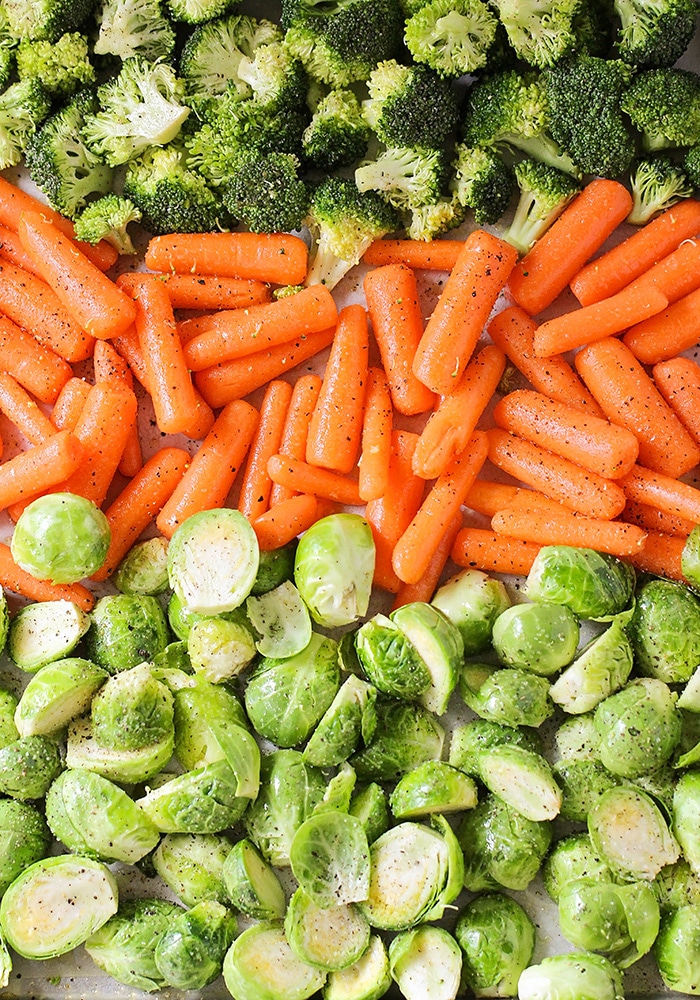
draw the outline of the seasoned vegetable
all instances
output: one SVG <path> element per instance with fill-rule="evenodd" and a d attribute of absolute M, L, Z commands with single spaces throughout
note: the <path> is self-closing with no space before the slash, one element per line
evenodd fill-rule
<path fill-rule="evenodd" d="M 634 590 L 635 574 L 630 564 L 614 557 L 589 549 L 558 545 L 554 546 L 542 546 L 527 577 L 526 592 L 531 601 L 564 605 L 581 618 L 604 619 L 618 614 L 628 606 Z"/>
<path fill-rule="evenodd" d="M 105 596 L 98 601 L 91 615 L 91 626 L 87 636 L 87 643 L 91 658 L 101 667 L 113 674 L 136 666 L 163 651 L 169 640 L 166 620 L 160 605 L 155 597 L 138 595 L 121 594 Z"/>
<path fill-rule="evenodd" d="M 489 648 L 493 626 L 497 617 L 511 605 L 510 599 L 503 583 L 478 570 L 465 569 L 451 578 L 436 591 L 431 603 L 445 614 L 460 630 L 464 646 L 464 655 L 469 656 L 477 655 L 484 652 Z"/>
<path fill-rule="evenodd" d="M 579 629 L 578 622 L 573 612 L 564 605 L 534 604 L 514 605 L 507 609 L 495 620 L 492 638 L 493 646 L 501 662 L 508 666 L 530 670 L 539 675 L 548 676 L 568 665 L 574 657 L 579 639 Z"/>
<path fill-rule="evenodd" d="M 50 580 L 55 583 L 72 583 L 89 576 L 101 567 L 107 553 L 110 539 L 109 523 L 101 510 L 90 501 L 73 493 L 52 493 L 32 501 L 24 510 L 15 526 L 11 542 L 12 555 L 18 565 L 40 580 Z"/>
<path fill-rule="evenodd" d="M 535 943 L 535 926 L 525 910 L 513 898 L 501 893 L 488 893 L 476 897 L 461 910 L 457 918 L 454 933 L 463 955 L 462 978 L 477 996 L 512 996 L 516 994 L 520 975 L 531 961 Z"/>
<path fill-rule="evenodd" d="M 48 602 L 29 604 L 17 612 L 10 622 L 8 638 L 8 652 L 15 664 L 25 671 L 33 672 L 53 661 L 69 657 L 90 626 L 90 617 L 75 604 L 65 599 Z"/>

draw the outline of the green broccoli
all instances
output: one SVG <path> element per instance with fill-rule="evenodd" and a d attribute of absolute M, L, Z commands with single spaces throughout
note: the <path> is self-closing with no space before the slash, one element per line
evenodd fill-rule
<path fill-rule="evenodd" d="M 235 4 L 237 0 L 166 0 L 171 17 L 175 20 L 191 24 L 201 24 L 228 13 Z"/>
<path fill-rule="evenodd" d="M 198 173 L 190 168 L 185 150 L 176 143 L 163 147 L 153 147 L 128 163 L 124 183 L 124 196 L 131 200 L 141 212 L 144 226 L 152 233 L 158 235 L 175 232 L 206 232 L 226 228 L 230 220 L 219 198 Z"/>
<path fill-rule="evenodd" d="M 627 218 L 628 223 L 643 225 L 655 216 L 679 201 L 692 196 L 694 185 L 682 165 L 675 163 L 667 156 L 658 155 L 641 158 L 634 163 L 630 172 L 630 180 L 633 199 L 633 206 Z"/>
<path fill-rule="evenodd" d="M 137 56 L 153 61 L 170 58 L 175 46 L 175 31 L 163 12 L 161 0 L 103 0 L 96 14 L 98 32 L 94 44 L 94 52 L 98 55 L 114 55 L 124 60 Z"/>
<path fill-rule="evenodd" d="M 628 168 L 635 153 L 635 139 L 620 108 L 621 96 L 630 79 L 631 69 L 620 61 L 585 55 L 581 55 L 564 60 L 544 73 L 551 134 L 562 150 L 587 174 L 610 178 L 618 177 Z"/>
<path fill-rule="evenodd" d="M 91 196 L 107 194 L 112 188 L 113 170 L 106 165 L 86 146 L 81 137 L 81 130 L 87 113 L 94 113 L 97 106 L 94 91 L 82 90 L 68 104 L 50 117 L 30 140 L 25 151 L 25 161 L 30 177 L 43 192 L 54 209 L 72 218 L 84 207 Z"/>
<path fill-rule="evenodd" d="M 4 0 L 3 5 L 10 29 L 16 39 L 26 39 L 56 41 L 65 33 L 79 29 L 92 12 L 95 0 Z"/>
<path fill-rule="evenodd" d="M 142 217 L 140 210 L 127 198 L 111 193 L 90 202 L 75 220 L 74 228 L 77 239 L 94 245 L 104 239 L 115 247 L 120 254 L 135 254 L 137 251 L 127 230 L 128 223 L 139 222 Z"/>
<path fill-rule="evenodd" d="M 360 192 L 376 191 L 390 204 L 402 211 L 408 211 L 438 201 L 446 185 L 448 171 L 445 156 L 441 150 L 400 147 L 389 147 L 378 155 L 376 159 L 362 162 L 355 172 L 355 182 Z"/>
<path fill-rule="evenodd" d="M 150 63 L 137 56 L 125 61 L 118 75 L 100 86 L 97 91 L 99 110 L 95 113 L 86 115 L 82 135 L 93 152 L 111 166 L 126 163 L 150 146 L 164 145 L 176 137 L 190 110 L 181 103 L 184 96 L 184 83 L 176 77 L 172 67 L 164 63 Z"/>
<path fill-rule="evenodd" d="M 305 104 L 308 82 L 306 73 L 301 62 L 290 54 L 288 49 L 279 41 L 257 46 L 251 57 L 245 56 L 239 61 L 238 72 L 239 79 L 250 87 L 254 100 L 259 104 L 274 109 L 298 108 Z"/>
<path fill-rule="evenodd" d="M 642 135 L 642 145 L 646 151 L 653 152 L 676 147 L 694 146 L 700 142 L 700 76 L 692 72 L 674 68 L 649 69 L 638 73 L 622 96 L 620 105 Z"/>
<path fill-rule="evenodd" d="M 285 232 L 300 229 L 308 208 L 309 196 L 307 185 L 299 176 L 300 161 L 294 155 L 285 153 L 272 153 L 265 155 L 250 153 L 241 158 L 231 179 L 223 191 L 223 203 L 233 217 L 239 220 L 251 231 L 264 233 Z"/>
<path fill-rule="evenodd" d="M 411 240 L 430 241 L 461 225 L 465 218 L 466 213 L 464 208 L 455 197 L 442 197 L 434 202 L 412 209 L 406 229 L 406 234 Z"/>
<path fill-rule="evenodd" d="M 328 176 L 312 191 L 309 209 L 305 222 L 312 235 L 311 265 L 306 281 L 306 285 L 322 283 L 332 290 L 352 266 L 358 263 L 367 248 L 373 241 L 401 228 L 401 220 L 396 211 L 374 192 L 361 193 L 352 180 Z"/>
<path fill-rule="evenodd" d="M 367 122 L 382 143 L 389 146 L 436 148 L 442 147 L 449 134 L 456 129 L 458 120 L 457 99 L 450 84 L 425 65 L 405 66 L 394 60 L 387 60 L 379 64 L 371 73 L 367 81 L 369 98 L 363 102 L 362 109 Z"/>
<path fill-rule="evenodd" d="M 456 147 L 452 166 L 454 172 L 450 182 L 450 188 L 463 208 L 472 210 L 475 222 L 478 226 L 495 224 L 503 215 L 507 209 L 516 187 L 513 171 L 493 149 L 484 147 L 471 147 L 459 142 Z"/>
<path fill-rule="evenodd" d="M 17 165 L 40 124 L 50 112 L 50 97 L 38 80 L 32 78 L 12 84 L 0 94 L 0 170 Z"/>
<path fill-rule="evenodd" d="M 523 256 L 533 245 L 549 228 L 566 206 L 580 190 L 580 184 L 569 175 L 532 159 L 525 159 L 515 164 L 514 171 L 520 194 L 512 221 L 504 236 Z"/>
<path fill-rule="evenodd" d="M 351 90 L 331 90 L 318 104 L 302 137 L 303 157 L 313 166 L 325 171 L 332 171 L 339 167 L 348 166 L 365 154 L 371 135 L 371 131 L 362 113 L 360 102 Z"/>
<path fill-rule="evenodd" d="M 505 28 L 511 44 L 519 58 L 531 65 L 541 69 L 554 65 L 566 54 L 574 49 L 576 42 L 573 21 L 580 5 L 580 0 L 493 0 L 501 22 Z"/>
<path fill-rule="evenodd" d="M 237 75 L 242 58 L 251 58 L 259 46 L 281 41 L 283 36 L 280 27 L 267 20 L 258 20 L 249 16 L 233 14 L 200 25 L 190 34 L 183 47 L 179 62 L 179 74 L 185 81 L 188 95 L 206 98 L 222 94 L 226 91 L 242 100 L 252 96 L 252 88 Z"/>
<path fill-rule="evenodd" d="M 21 40 L 16 52 L 16 64 L 20 80 L 33 78 L 38 80 L 49 94 L 61 98 L 70 97 L 83 86 L 91 84 L 95 81 L 95 70 L 90 61 L 88 40 L 85 35 L 76 32 L 64 34 L 54 43 L 44 40 L 33 41 Z"/>
<path fill-rule="evenodd" d="M 576 40 L 575 51 L 595 56 L 605 57 L 609 55 L 613 45 L 613 35 L 615 19 L 613 9 L 613 0 L 586 0 L 586 3 L 580 4 L 573 18 L 572 25 Z"/>
<path fill-rule="evenodd" d="M 636 66 L 652 68 L 670 67 L 683 55 L 694 34 L 697 11 L 697 0 L 614 0 L 614 10 L 621 22 L 617 38 L 617 48 L 621 59 Z"/>
<path fill-rule="evenodd" d="M 481 0 L 431 0 L 421 6 L 408 17 L 405 28 L 405 44 L 416 62 L 426 64 L 443 77 L 454 78 L 483 69 L 487 64 L 489 51 L 495 40 L 499 21 L 485 2 Z"/>

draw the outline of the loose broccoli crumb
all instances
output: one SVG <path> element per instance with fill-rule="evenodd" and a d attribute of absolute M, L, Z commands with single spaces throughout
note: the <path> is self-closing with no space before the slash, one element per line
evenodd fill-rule
<path fill-rule="evenodd" d="M 92 84 L 95 80 L 95 70 L 90 61 L 88 40 L 85 35 L 75 32 L 63 34 L 55 43 L 44 40 L 33 41 L 27 40 L 21 41 L 16 52 L 16 65 L 20 79 L 37 79 L 48 93 L 57 97 L 64 98 L 72 96 L 82 86 Z"/>
<path fill-rule="evenodd" d="M 483 69 L 487 64 L 489 51 L 495 40 L 499 21 L 483 0 L 432 0 L 417 8 L 407 20 L 405 30 L 405 43 L 415 61 L 426 64 L 443 77 L 454 78 Z"/>
<path fill-rule="evenodd" d="M 693 193 L 693 184 L 682 166 L 673 162 L 668 156 L 642 157 L 634 164 L 630 172 L 630 179 L 633 198 L 633 206 L 626 220 L 633 224 L 642 225 L 680 200 L 691 197 Z"/>

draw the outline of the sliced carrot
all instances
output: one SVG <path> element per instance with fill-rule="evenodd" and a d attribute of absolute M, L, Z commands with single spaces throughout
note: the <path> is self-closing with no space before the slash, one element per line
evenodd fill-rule
<path fill-rule="evenodd" d="M 38 496 L 65 480 L 77 470 L 83 458 L 84 451 L 79 439 L 68 431 L 60 431 L 43 442 L 19 453 L 0 466 L 0 511 L 19 501 Z"/>
<path fill-rule="evenodd" d="M 11 375 L 30 393 L 42 402 L 51 404 L 55 402 L 62 388 L 73 375 L 71 365 L 49 348 L 40 344 L 37 339 L 4 316 L 0 316 L 0 369 Z"/>
<path fill-rule="evenodd" d="M 260 409 L 258 425 L 248 454 L 240 489 L 238 508 L 251 522 L 268 509 L 272 483 L 267 470 L 267 464 L 270 457 L 279 452 L 284 425 L 292 394 L 291 384 L 282 380 L 272 380 L 266 388 Z"/>
<path fill-rule="evenodd" d="M 374 267 L 392 264 L 402 264 L 414 269 L 422 269 L 442 271 L 451 271 L 463 247 L 462 241 L 458 240 L 441 239 L 427 242 L 407 239 L 381 239 L 372 243 L 363 256 L 362 260 L 364 264 Z"/>
<path fill-rule="evenodd" d="M 209 310 L 243 308 L 269 301 L 271 296 L 270 289 L 266 283 L 257 280 L 202 274 L 181 274 L 169 273 L 158 276 L 167 289 L 173 309 L 194 310 Z M 119 278 L 119 285 L 126 291 L 133 282 L 132 276 L 125 271 Z"/>
<path fill-rule="evenodd" d="M 309 424 L 322 384 L 322 378 L 313 372 L 300 377 L 294 385 L 281 437 L 279 451 L 283 455 L 300 460 L 305 460 Z M 277 483 L 273 483 L 270 494 L 270 507 L 274 506 L 296 495 L 295 491 L 291 491 Z"/>
<path fill-rule="evenodd" d="M 452 560 L 461 567 L 479 569 L 483 572 L 522 575 L 528 574 L 539 552 L 541 545 L 507 536 L 487 529 L 464 527 L 457 534 L 451 553 Z"/>
<path fill-rule="evenodd" d="M 37 579 L 17 565 L 12 556 L 10 546 L 0 542 L 0 586 L 33 601 L 65 600 L 77 604 L 83 611 L 90 612 L 95 605 L 95 597 L 87 588 L 80 584 L 55 584 Z"/>
<path fill-rule="evenodd" d="M 365 501 L 375 500 L 384 495 L 389 487 L 389 468 L 391 457 L 391 448 L 393 421 L 393 409 L 388 381 L 383 369 L 371 366 L 368 371 L 367 388 L 363 420 L 359 469 L 358 487 L 361 498 Z"/>
<path fill-rule="evenodd" d="M 462 514 L 458 511 L 449 523 L 437 546 L 427 567 L 420 580 L 413 584 L 403 583 L 397 592 L 392 606 L 392 610 L 407 604 L 415 602 L 429 602 L 434 594 L 441 576 L 449 558 L 457 535 L 462 527 Z"/>
<path fill-rule="evenodd" d="M 496 513 L 492 519 L 492 529 L 500 534 L 541 545 L 566 545 L 589 548 L 620 557 L 625 557 L 641 549 L 647 534 L 641 528 L 618 521 L 596 519 L 569 512 L 562 506 L 560 511 L 555 511 L 549 505 L 545 508 L 530 508 L 506 509 Z"/>
<path fill-rule="evenodd" d="M 638 465 L 618 482 L 628 499 L 652 506 L 663 512 L 675 516 L 679 516 L 695 524 L 700 523 L 700 490 L 684 482 L 642 466 Z"/>
<path fill-rule="evenodd" d="M 40 408 L 36 400 L 10 375 L 0 369 L 0 410 L 20 431 L 28 441 L 35 445 L 41 444 L 56 433 L 56 428 Z"/>
<path fill-rule="evenodd" d="M 252 525 L 257 537 L 260 549 L 264 551 L 279 548 L 289 543 L 298 535 L 312 526 L 318 518 L 318 502 L 316 497 L 308 494 L 297 494 L 274 506 L 254 519 Z"/>
<path fill-rule="evenodd" d="M 700 289 L 696 289 L 674 302 L 659 314 L 630 328 L 622 338 L 624 343 L 643 364 L 655 364 L 672 358 L 695 345 L 700 338 Z"/>
<path fill-rule="evenodd" d="M 650 534 L 661 534 L 687 538 L 694 526 L 693 522 L 674 514 L 660 510 L 647 504 L 628 499 L 624 510 L 622 519 L 629 523 L 635 524 L 644 529 Z"/>
<path fill-rule="evenodd" d="M 362 502 L 356 482 L 344 476 L 277 453 L 268 460 L 268 472 L 272 481 L 300 493 L 306 493 L 349 506 L 360 506 Z"/>
<path fill-rule="evenodd" d="M 652 370 L 652 377 L 657 388 L 696 443 L 700 445 L 700 365 L 686 357 L 676 357 L 655 365 Z"/>
<path fill-rule="evenodd" d="M 190 274 L 197 273 L 228 277 L 249 278 L 281 285 L 300 285 L 306 276 L 308 260 L 308 250 L 304 240 L 289 234 L 222 233 L 175 234 L 155 237 L 149 243 L 145 256 L 146 267 L 156 271 Z"/>
<path fill-rule="evenodd" d="M 95 381 L 107 381 L 114 378 L 124 382 L 129 388 L 133 389 L 133 376 L 130 368 L 125 360 L 108 341 L 98 340 L 95 345 L 93 359 Z M 133 426 L 126 443 L 119 465 L 119 472 L 130 479 L 143 467 L 143 458 L 137 420 Z"/>
<path fill-rule="evenodd" d="M 681 569 L 681 555 L 685 545 L 685 539 L 658 532 L 648 532 L 640 549 L 626 557 L 637 570 L 681 582 L 687 583 Z"/>
<path fill-rule="evenodd" d="M 90 391 L 91 386 L 85 379 L 74 377 L 68 380 L 62 389 L 51 412 L 51 422 L 56 429 L 74 431 Z"/>

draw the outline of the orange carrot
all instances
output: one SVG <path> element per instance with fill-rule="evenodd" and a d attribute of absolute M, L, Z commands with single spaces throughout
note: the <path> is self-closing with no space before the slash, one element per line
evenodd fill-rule
<path fill-rule="evenodd" d="M 465 448 L 499 383 L 505 369 L 506 358 L 502 350 L 494 345 L 487 345 L 472 359 L 452 394 L 442 398 L 437 408 L 430 416 L 419 438 L 413 458 L 413 468 L 415 473 L 425 479 L 434 479 L 443 473 L 451 460 Z"/>
<path fill-rule="evenodd" d="M 590 548 L 623 558 L 641 549 L 646 535 L 641 528 L 618 521 L 596 519 L 569 512 L 562 506 L 560 511 L 555 511 L 549 505 L 546 509 L 530 508 L 506 509 L 497 513 L 492 520 L 492 529 L 501 534 L 542 545 L 567 545 Z"/>
<path fill-rule="evenodd" d="M 74 431 L 90 391 L 91 385 L 82 378 L 74 377 L 67 381 L 57 399 L 51 413 L 51 422 L 56 429 Z"/>
<path fill-rule="evenodd" d="M 631 292 L 636 291 L 640 293 L 647 290 L 651 286 L 660 291 L 672 304 L 700 286 L 700 240 L 686 240 L 674 251 L 655 264 L 627 287 Z"/>
<path fill-rule="evenodd" d="M 468 236 L 458 259 L 444 287 L 419 343 L 413 363 L 413 373 L 426 385 L 436 393 L 447 395 L 453 392 L 468 363 L 495 303 L 517 261 L 517 252 L 512 245 L 482 230 L 475 230 Z"/>
<path fill-rule="evenodd" d="M 105 381 L 115 378 L 125 383 L 129 388 L 133 389 L 133 376 L 128 364 L 109 342 L 104 340 L 97 340 L 95 346 L 93 358 L 95 381 Z M 133 425 L 126 443 L 119 465 L 119 472 L 130 479 L 143 467 L 143 458 L 138 427 L 138 420 Z"/>
<path fill-rule="evenodd" d="M 403 583 L 416 584 L 425 572 L 450 522 L 456 514 L 486 459 L 488 451 L 488 442 L 485 433 L 476 430 L 466 449 L 455 458 L 430 489 L 413 519 L 396 544 L 392 558 L 392 564 L 396 574 Z"/>
<path fill-rule="evenodd" d="M 458 532 L 451 553 L 452 560 L 461 567 L 479 569 L 488 573 L 498 573 L 527 576 L 540 549 L 540 545 L 500 534 L 490 530 L 471 527 L 465 527 Z"/>
<path fill-rule="evenodd" d="M 183 476 L 190 461 L 189 453 L 182 448 L 166 447 L 155 452 L 110 505 L 105 512 L 111 531 L 110 543 L 103 565 L 93 576 L 93 580 L 102 581 L 112 574 L 136 540 L 157 516 Z"/>
<path fill-rule="evenodd" d="M 580 410 L 531 390 L 517 390 L 500 399 L 494 410 L 494 419 L 498 427 L 524 438 L 605 478 L 615 479 L 629 471 L 636 462 L 639 449 L 638 441 L 632 432 L 595 416 L 583 414 Z"/>
<path fill-rule="evenodd" d="M 41 214 L 27 212 L 20 216 L 18 230 L 21 241 L 45 280 L 80 326 L 95 338 L 106 338 L 119 335 L 134 322 L 135 314 L 132 300 L 107 277 L 74 243 Z"/>
<path fill-rule="evenodd" d="M 440 540 L 426 569 L 420 580 L 413 584 L 402 584 L 396 595 L 392 607 L 392 611 L 404 605 L 414 602 L 427 602 L 431 600 L 451 552 L 458 533 L 462 527 L 462 516 L 459 510 L 452 518 Z"/>
<path fill-rule="evenodd" d="M 687 520 L 674 514 L 662 511 L 647 504 L 628 499 L 624 510 L 622 519 L 629 523 L 635 524 L 644 529 L 650 534 L 661 534 L 687 538 L 694 526 L 693 522 Z"/>
<path fill-rule="evenodd" d="M 581 308 L 572 310 L 539 325 L 534 336 L 534 347 L 536 355 L 543 357 L 559 354 L 621 332 L 642 321 L 659 314 L 668 306 L 668 298 L 652 284 L 641 287 L 628 287 L 610 298 Z"/>
<path fill-rule="evenodd" d="M 662 473 L 637 465 L 634 469 L 619 481 L 620 485 L 628 499 L 652 506 L 665 513 L 675 516 L 679 516 L 695 524 L 700 523 L 700 491 L 692 486 Z"/>
<path fill-rule="evenodd" d="M 654 382 L 659 391 L 696 443 L 700 445 L 700 365 L 686 357 L 676 357 L 653 366 L 652 373 Z"/>
<path fill-rule="evenodd" d="M 554 356 L 544 359 L 536 356 L 534 350 L 534 336 L 537 325 L 522 308 L 516 306 L 506 308 L 493 318 L 487 330 L 494 343 L 502 349 L 516 368 L 526 377 L 536 390 L 554 399 L 575 407 L 583 412 L 603 417 L 603 411 L 565 359 L 559 356 Z"/>
<path fill-rule="evenodd" d="M 583 348 L 575 357 L 576 368 L 611 422 L 621 425 L 634 433 L 639 442 L 639 461 L 650 468 L 676 478 L 690 471 L 700 460 L 700 450 L 658 391 L 650 378 L 628 348 L 616 338 L 607 338 Z"/>
<path fill-rule="evenodd" d="M 363 263 L 373 267 L 395 264 L 402 264 L 414 269 L 424 269 L 442 271 L 451 271 L 463 247 L 462 241 L 443 239 L 426 242 L 406 239 L 381 239 L 372 243 L 363 256 Z"/>
<path fill-rule="evenodd" d="M 42 276 L 32 257 L 28 254 L 23 245 L 17 232 L 0 224 L 0 257 L 23 269 L 32 273 L 38 277 Z"/>
<path fill-rule="evenodd" d="M 318 518 L 318 502 L 315 496 L 307 494 L 297 494 L 281 502 L 255 518 L 252 523 L 261 550 L 267 551 L 282 547 L 290 542 L 298 535 L 309 528 Z"/>
<path fill-rule="evenodd" d="M 300 238 L 287 234 L 259 234 L 243 232 L 235 233 L 176 234 L 156 237 L 149 242 L 145 257 L 146 266 L 155 271 L 185 273 L 197 273 L 228 277 L 249 278 L 281 285 L 297 285 L 303 282 L 307 272 L 308 252 L 306 244 Z"/>
<path fill-rule="evenodd" d="M 84 611 L 89 612 L 94 607 L 95 599 L 92 593 L 81 584 L 55 584 L 37 579 L 17 565 L 12 556 L 10 546 L 0 542 L 0 586 L 33 601 L 65 600 L 75 603 Z"/>
<path fill-rule="evenodd" d="M 339 314 L 336 332 L 325 369 L 321 390 L 310 421 L 305 455 L 307 463 L 345 474 L 349 473 L 356 465 L 360 447 L 367 382 L 369 339 L 366 311 L 359 305 L 348 305 Z"/>
<path fill-rule="evenodd" d="M 28 441 L 35 445 L 41 444 L 56 433 L 56 428 L 40 408 L 34 398 L 10 375 L 0 369 L 0 410 L 20 431 Z"/>
<path fill-rule="evenodd" d="M 196 375 L 195 382 L 204 399 L 215 409 L 235 399 L 243 397 L 316 355 L 331 343 L 335 332 L 335 326 L 318 333 L 300 337 L 292 342 L 252 355 L 208 368 Z"/>
<path fill-rule="evenodd" d="M 696 289 L 674 302 L 656 316 L 635 325 L 628 330 L 622 339 L 638 360 L 645 364 L 655 364 L 669 359 L 694 346 L 700 338 L 700 289 Z"/>
<path fill-rule="evenodd" d="M 688 583 L 682 573 L 681 562 L 681 556 L 686 539 L 658 532 L 648 532 L 640 549 L 626 557 L 637 570 L 681 582 Z"/>
<path fill-rule="evenodd" d="M 301 493 L 307 493 L 342 504 L 350 506 L 359 506 L 362 502 L 358 492 L 357 483 L 344 476 L 277 453 L 268 460 L 268 473 L 273 481 Z"/>
<path fill-rule="evenodd" d="M 190 515 L 198 512 L 223 506 L 244 461 L 257 426 L 259 415 L 257 410 L 245 401 L 235 400 L 222 409 L 211 429 L 195 454 L 188 468 L 156 519 L 156 526 L 165 537 L 170 538 L 178 526 Z"/>
<path fill-rule="evenodd" d="M 279 453 L 303 461 L 306 454 L 306 444 L 311 416 L 323 382 L 319 375 L 311 373 L 299 378 L 293 387 L 280 442 Z M 274 482 L 270 494 L 270 507 L 274 506 L 296 495 L 294 492 Z"/>
<path fill-rule="evenodd" d="M 13 458 L 0 465 L 0 511 L 19 501 L 35 497 L 57 485 L 74 473 L 82 462 L 84 451 L 79 439 L 68 431 L 60 431 L 41 443 L 19 453 Z"/>
<path fill-rule="evenodd" d="M 510 275 L 509 288 L 515 302 L 531 315 L 539 314 L 557 298 L 583 266 L 627 216 L 632 206 L 632 198 L 628 190 L 618 181 L 597 178 L 586 185 L 580 194 L 573 199 L 554 223 L 521 260 Z"/>
<path fill-rule="evenodd" d="M 37 339 L 5 317 L 0 315 L 0 369 L 11 375 L 29 392 L 44 403 L 54 403 L 64 385 L 72 376 L 72 369 L 66 361 L 49 348 L 40 344 Z"/>
<path fill-rule="evenodd" d="M 615 294 L 677 248 L 681 242 L 700 233 L 700 202 L 694 199 L 688 199 L 673 206 L 639 229 L 621 243 L 584 266 L 571 280 L 571 290 L 581 304 L 585 306 Z"/>
<path fill-rule="evenodd" d="M 209 310 L 243 308 L 269 301 L 271 292 L 267 284 L 257 280 L 201 274 L 177 274 L 171 273 L 158 276 L 167 289 L 173 309 L 196 310 Z M 125 271 L 119 278 L 119 284 L 125 292 L 134 282 L 132 275 Z"/>
<path fill-rule="evenodd" d="M 291 384 L 282 380 L 274 380 L 268 384 L 261 405 L 258 425 L 247 458 L 242 480 L 238 504 L 238 508 L 251 522 L 268 509 L 272 483 L 267 470 L 267 464 L 270 457 L 279 452 L 285 420 L 292 394 Z"/>
<path fill-rule="evenodd" d="M 375 500 L 384 495 L 389 487 L 389 466 L 391 458 L 391 445 L 393 421 L 393 410 L 388 381 L 382 368 L 369 367 L 362 431 L 358 486 L 361 498 L 365 501 Z"/>
<path fill-rule="evenodd" d="M 477 479 L 469 491 L 464 502 L 464 506 L 476 512 L 491 518 L 498 511 L 507 507 L 535 506 L 539 507 L 552 502 L 541 492 L 512 485 L 488 480 Z"/>

